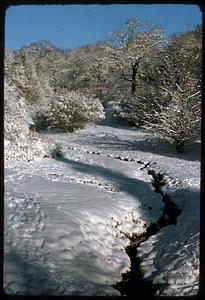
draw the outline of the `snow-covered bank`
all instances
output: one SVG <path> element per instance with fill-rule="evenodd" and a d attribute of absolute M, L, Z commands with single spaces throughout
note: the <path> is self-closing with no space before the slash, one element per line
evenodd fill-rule
<path fill-rule="evenodd" d="M 69 183 L 69 177 L 62 180 L 61 176 L 49 176 L 43 168 L 35 162 L 29 165 L 34 167 L 33 171 L 26 169 L 27 164 L 15 167 L 18 175 L 14 178 L 10 175 L 5 175 L 8 179 L 6 193 L 9 208 L 6 212 L 6 226 L 12 236 L 11 245 L 8 249 L 8 258 L 10 247 L 15 249 L 24 256 L 23 249 L 27 243 L 27 249 L 35 264 L 37 248 L 43 249 L 44 259 L 43 265 L 50 272 L 54 271 L 64 275 L 67 286 L 64 294 L 83 294 L 87 295 L 117 293 L 110 285 L 120 280 L 122 273 L 129 269 L 130 262 L 124 248 L 129 244 L 129 240 L 124 233 L 139 233 L 144 231 L 145 226 L 159 218 L 163 206 L 159 197 L 153 192 L 147 182 L 148 176 L 144 175 L 144 180 L 135 179 L 136 174 L 142 172 L 136 167 L 133 176 L 127 177 L 132 168 L 121 163 L 121 173 L 115 169 L 120 168 L 119 164 L 112 163 L 110 158 L 101 162 L 105 167 L 90 165 L 92 172 L 96 170 L 95 179 L 102 182 L 101 189 L 95 185 L 79 183 L 74 180 Z M 28 232 L 31 223 L 24 224 L 25 217 L 30 219 L 30 211 L 20 205 L 23 195 L 31 194 L 31 199 L 38 197 L 38 204 L 46 216 L 43 223 L 45 227 L 41 233 L 40 246 L 37 239 L 37 247 L 34 235 L 30 241 Z M 76 163 L 78 170 L 82 170 L 81 177 L 87 167 L 85 163 L 77 161 L 72 164 L 57 163 L 51 159 L 47 166 L 53 171 L 61 168 L 61 172 L 66 175 L 72 174 Z M 109 192 L 102 188 L 106 181 L 114 186 L 119 192 Z M 15 217 L 17 209 L 26 212 L 17 221 Z M 11 199 L 9 195 L 15 192 L 15 196 Z M 13 206 L 9 204 L 15 202 L 20 204 Z M 7 288 L 11 288 L 13 284 L 9 283 Z M 42 291 L 39 286 L 37 293 Z M 15 233 L 10 229 L 15 227 Z M 48 288 L 45 293 L 51 293 Z M 6 233 L 6 245 L 8 235 Z M 132 186 L 135 181 L 136 187 Z M 153 207 L 151 212 L 149 207 Z M 32 278 L 35 283 L 36 278 Z"/>
<path fill-rule="evenodd" d="M 167 173 L 167 185 L 164 189 L 183 210 L 175 225 L 167 226 L 141 244 L 139 249 L 142 260 L 141 266 L 146 278 L 153 281 L 156 285 L 158 294 L 178 295 L 195 294 L 198 289 L 199 255 L 199 193 L 200 161 L 192 160 L 186 153 L 186 159 L 173 157 L 175 153 L 145 131 L 103 125 L 91 126 L 74 134 L 50 134 L 45 136 L 52 142 L 61 146 L 65 158 L 55 159 L 50 158 L 41 161 L 25 162 L 7 161 L 5 172 L 5 291 L 10 294 L 100 295 L 120 295 L 111 285 L 121 279 L 121 273 L 129 271 L 130 261 L 125 249 L 129 242 L 126 234 L 145 232 L 148 225 L 158 220 L 164 207 L 160 195 L 155 193 L 151 182 L 152 178 L 137 160 L 151 163 L 149 167 Z M 134 161 L 116 159 L 112 156 L 128 157 Z"/>
<path fill-rule="evenodd" d="M 179 185 L 177 187 L 169 188 L 169 193 L 174 201 L 180 206 L 182 210 L 180 215 L 177 220 L 177 226 L 173 225 L 163 228 L 155 235 L 151 236 L 148 240 L 142 243 L 138 249 L 139 256 L 142 260 L 141 266 L 144 276 L 147 280 L 152 281 L 157 289 L 157 294 L 162 295 L 174 296 L 189 295 L 194 295 L 198 292 L 199 276 L 199 257 L 200 226 L 199 183 L 190 180 L 188 183 Z"/>

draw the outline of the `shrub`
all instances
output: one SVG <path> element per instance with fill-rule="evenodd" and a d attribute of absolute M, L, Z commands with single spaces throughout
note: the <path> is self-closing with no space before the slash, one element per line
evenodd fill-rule
<path fill-rule="evenodd" d="M 89 122 L 96 122 L 96 120 L 104 118 L 103 107 L 99 99 L 95 99 L 89 98 L 77 92 L 69 92 L 66 94 L 62 95 L 56 95 L 55 100 L 52 101 L 50 110 L 48 118 L 50 123 L 52 127 L 58 128 L 65 132 L 73 132 L 75 129 L 82 128 Z"/>

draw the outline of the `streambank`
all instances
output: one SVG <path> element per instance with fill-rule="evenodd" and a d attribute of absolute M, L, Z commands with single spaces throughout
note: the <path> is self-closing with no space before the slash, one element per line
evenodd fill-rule
<path fill-rule="evenodd" d="M 157 222 L 153 223 L 147 227 L 146 232 L 139 234 L 135 234 L 131 236 L 128 234 L 125 235 L 130 239 L 130 244 L 126 248 L 126 252 L 130 259 L 131 264 L 130 271 L 122 274 L 122 281 L 118 282 L 111 286 L 116 289 L 123 295 L 130 296 L 145 295 L 154 296 L 156 291 L 155 287 L 152 282 L 148 281 L 143 278 L 143 273 L 140 268 L 141 260 L 138 256 L 138 248 L 141 243 L 145 241 L 151 236 L 156 234 L 160 229 L 164 227 L 172 224 L 177 225 L 177 217 L 181 214 L 181 209 L 173 202 L 168 194 L 164 194 L 161 188 L 166 184 L 163 174 L 155 172 L 154 170 L 148 170 L 147 173 L 153 177 L 152 184 L 155 189 L 155 193 L 160 193 L 162 197 L 162 201 L 164 202 L 164 207 L 162 215 Z"/>

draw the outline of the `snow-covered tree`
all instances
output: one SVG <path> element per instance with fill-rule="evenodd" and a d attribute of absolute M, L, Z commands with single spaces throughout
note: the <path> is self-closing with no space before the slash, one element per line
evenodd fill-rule
<path fill-rule="evenodd" d="M 6 79 L 5 78 L 4 89 L 4 122 L 5 136 L 6 140 L 10 141 L 11 142 L 16 142 L 17 140 L 24 139 L 29 135 L 29 127 L 28 125 L 30 120 L 28 112 L 26 108 L 25 101 L 25 99 L 20 96 L 16 87 L 13 85 L 8 84 Z"/>
<path fill-rule="evenodd" d="M 114 115 L 127 120 L 133 124 L 139 126 L 143 125 L 143 116 L 140 112 L 153 106 L 149 103 L 157 94 L 157 89 L 153 82 L 154 75 L 153 72 L 160 59 L 166 43 L 165 39 L 163 35 L 163 31 L 161 27 L 153 25 L 150 21 L 144 21 L 137 19 L 130 19 L 117 30 L 113 31 L 111 41 L 106 48 L 108 51 L 111 63 L 109 76 L 109 80 L 111 83 L 111 91 L 113 88 L 113 95 L 115 102 L 115 111 Z"/>
<path fill-rule="evenodd" d="M 106 88 L 106 84 L 108 73 L 108 60 L 106 56 L 107 53 L 104 48 L 103 44 L 98 44 L 95 46 L 91 46 L 89 45 L 81 47 L 72 53 L 70 57 L 70 65 L 66 74 L 64 82 L 68 90 L 81 92 L 89 97 L 96 98 L 100 99 L 103 103 L 105 101 L 107 89 Z"/>
<path fill-rule="evenodd" d="M 163 99 L 163 103 L 155 103 L 154 113 L 150 115 L 145 111 L 148 120 L 146 123 L 148 128 L 152 128 L 156 132 L 163 136 L 175 145 L 177 152 L 183 152 L 185 144 L 199 138 L 200 134 L 201 108 L 201 42 L 200 38 L 196 38 L 195 33 L 190 32 L 185 34 L 173 37 L 171 40 L 167 50 L 167 54 L 162 61 L 161 66 L 158 70 L 158 79 L 159 89 L 161 89 L 161 96 Z"/>
<path fill-rule="evenodd" d="M 24 64 L 22 62 L 21 57 L 18 56 L 15 52 L 5 48 L 4 72 L 5 71 L 4 75 L 6 80 L 9 85 L 14 85 L 18 90 L 21 96 L 23 97 L 24 93 L 25 90 L 28 83 L 26 75 L 26 72 Z"/>
<path fill-rule="evenodd" d="M 157 76 L 156 71 L 160 61 L 161 61 L 162 51 L 159 50 L 159 56 L 154 59 L 152 58 L 141 66 L 141 69 L 138 78 L 138 84 L 137 93 L 133 94 L 130 94 L 128 87 L 124 86 L 124 89 L 118 90 L 118 94 L 115 92 L 115 115 L 121 118 L 127 120 L 131 124 L 138 127 L 143 126 L 148 114 L 151 116 L 153 112 L 157 108 L 155 105 L 156 102 L 163 102 L 163 98 L 162 100 L 157 83 L 155 81 L 155 77 Z"/>
<path fill-rule="evenodd" d="M 23 48 L 13 54 L 13 59 L 11 60 L 7 53 L 5 57 L 5 76 L 8 82 L 17 87 L 19 93 L 25 100 L 31 116 L 35 116 L 36 112 L 40 109 L 47 106 L 53 94 L 53 89 L 49 81 L 48 71 L 40 69 L 40 64 L 42 65 L 45 63 L 40 59 L 42 58 L 38 52 L 42 53 L 36 45 L 34 51 L 32 45 Z"/>
<path fill-rule="evenodd" d="M 123 80 L 129 87 L 131 94 L 137 93 L 138 85 L 138 77 L 141 72 L 141 67 L 150 57 L 154 58 L 157 49 L 164 44 L 165 40 L 164 41 L 163 31 L 160 27 L 152 25 L 151 21 L 145 21 L 138 19 L 130 19 L 117 30 L 113 31 L 112 36 L 112 41 L 108 44 L 107 49 L 110 54 L 110 59 L 112 60 L 114 68 L 116 69 L 118 78 Z"/>
<path fill-rule="evenodd" d="M 200 123 L 201 119 L 200 106 L 198 99 L 200 99 L 200 91 L 194 92 L 192 93 L 188 90 L 182 90 L 179 86 L 175 91 L 171 91 L 164 88 L 164 92 L 165 91 L 170 95 L 170 99 L 167 106 L 158 104 L 158 110 L 155 109 L 153 115 L 151 116 L 152 122 L 147 121 L 147 127 L 150 128 L 175 145 L 177 153 L 183 153 L 185 144 L 191 142 L 195 140 L 199 137 L 200 131 Z M 155 122 L 152 120 L 155 119 Z"/>
<path fill-rule="evenodd" d="M 46 69 L 46 63 L 43 59 L 44 56 L 50 55 L 52 50 L 49 47 L 49 53 L 45 54 L 46 49 L 42 49 L 43 45 L 38 47 L 38 44 L 34 44 L 35 48 L 32 44 L 30 47 L 24 47 L 19 51 L 18 55 L 21 59 L 22 64 L 24 65 L 26 78 L 27 82 L 26 88 L 24 92 L 24 95 L 28 104 L 30 104 L 34 107 L 35 106 L 45 102 L 45 106 L 53 94 L 53 90 L 50 83 L 49 72 L 49 65 Z"/>
<path fill-rule="evenodd" d="M 88 122 L 94 122 L 103 115 L 103 109 L 98 97 L 102 88 L 102 84 L 104 73 L 101 61 L 102 55 L 99 54 L 103 52 L 102 47 L 98 46 L 98 50 L 93 47 L 80 49 L 76 52 L 71 53 L 62 49 L 55 48 L 48 42 L 38 42 L 22 48 L 14 53 L 7 51 L 5 66 L 7 80 L 13 85 L 17 87 L 19 94 L 24 98 L 26 107 L 34 123 L 32 127 L 38 132 L 51 126 L 57 126 L 63 130 L 73 130 L 76 128 L 82 127 Z M 81 91 L 82 93 L 68 92 L 76 86 L 76 91 Z"/>
<path fill-rule="evenodd" d="M 29 127 L 32 122 L 25 100 L 19 92 L 19 90 L 14 84 L 10 82 L 8 83 L 5 77 L 4 88 L 4 147 L 5 145 L 4 155 L 5 159 L 30 160 L 42 159 L 44 157 L 48 156 L 49 151 L 48 148 L 48 144 L 44 143 L 40 137 L 35 133 L 30 131 Z"/>

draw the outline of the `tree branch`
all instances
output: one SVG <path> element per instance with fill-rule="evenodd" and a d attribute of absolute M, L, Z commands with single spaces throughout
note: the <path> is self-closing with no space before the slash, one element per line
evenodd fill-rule
<path fill-rule="evenodd" d="M 202 92 L 200 91 L 195 92 L 197 93 L 192 94 L 192 95 L 187 97 L 186 100 L 188 100 L 188 99 L 193 97 Z"/>

